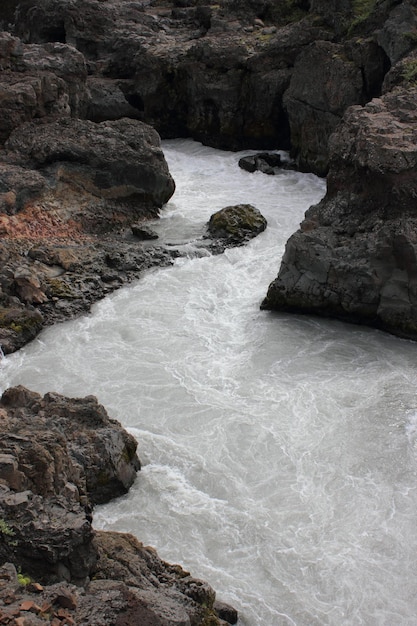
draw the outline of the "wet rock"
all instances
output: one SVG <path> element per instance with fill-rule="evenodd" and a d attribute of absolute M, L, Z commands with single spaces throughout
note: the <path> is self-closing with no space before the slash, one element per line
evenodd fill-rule
<path fill-rule="evenodd" d="M 169 565 L 160 560 L 155 550 L 144 546 L 132 536 L 126 534 L 98 532 L 94 541 L 98 549 L 99 559 L 94 570 L 94 582 L 90 588 L 103 588 L 104 581 L 115 580 L 122 581 L 129 588 L 132 595 L 128 606 L 126 624 L 136 624 L 133 616 L 141 616 L 145 624 L 159 624 L 169 626 L 173 624 L 204 623 L 204 620 L 213 620 L 213 624 L 220 624 L 213 609 L 215 593 L 208 584 L 192 577 L 178 565 Z"/>
<path fill-rule="evenodd" d="M 24 307 L 19 303 L 12 302 L 7 306 L 0 307 L 0 346 L 5 354 L 13 352 L 22 347 L 37 336 L 43 326 L 43 315 L 32 307 Z"/>
<path fill-rule="evenodd" d="M 45 497 L 57 493 L 68 492 L 67 485 L 74 482 L 79 498 L 88 495 L 89 502 L 94 504 L 104 502 L 127 491 L 135 479 L 140 464 L 136 454 L 136 443 L 132 436 L 128 435 L 117 421 L 110 419 L 104 409 L 93 396 L 80 399 L 69 399 L 58 394 L 49 393 L 42 397 L 18 387 L 6 390 L 1 398 L 0 406 L 7 409 L 8 417 L 7 432 L 13 433 L 9 439 L 5 436 L 0 448 L 14 454 L 26 478 L 22 477 L 22 487 Z M 24 468 L 32 465 L 31 458 L 36 458 L 36 468 L 26 474 Z M 34 443 L 30 434 L 34 429 L 37 435 Z M 13 444 L 14 438 L 18 433 L 20 444 Z"/>
<path fill-rule="evenodd" d="M 273 175 L 277 173 L 277 171 L 281 170 L 284 165 L 280 155 L 275 153 L 257 153 L 259 154 L 243 157 L 239 161 L 239 167 L 251 173 L 259 171 L 269 175 Z"/>
<path fill-rule="evenodd" d="M 224 240 L 230 245 L 240 245 L 264 231 L 267 225 L 266 219 L 261 214 L 258 209 L 249 204 L 242 204 L 224 208 L 212 215 L 208 223 L 208 231 L 212 237 Z"/>
<path fill-rule="evenodd" d="M 214 604 L 214 609 L 219 618 L 230 624 L 236 624 L 238 620 L 238 612 L 233 607 L 226 603 L 216 600 Z"/>
<path fill-rule="evenodd" d="M 134 481 L 140 464 L 136 454 L 136 442 L 115 420 L 111 420 L 95 398 L 71 399 L 55 394 L 47 394 L 43 397 L 22 387 L 15 387 L 5 391 L 0 401 L 0 413 L 3 435 L 0 445 L 0 515 L 3 521 L 1 532 L 3 540 L 0 544 L 0 558 L 20 565 L 23 570 L 43 581 L 66 579 L 81 582 L 87 579 L 97 558 L 96 549 L 92 543 L 91 506 L 126 492 Z"/>

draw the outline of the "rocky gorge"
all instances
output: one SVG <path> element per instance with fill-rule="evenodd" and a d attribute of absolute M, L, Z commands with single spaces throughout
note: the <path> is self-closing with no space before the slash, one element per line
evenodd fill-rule
<path fill-rule="evenodd" d="M 160 148 L 160 138 L 189 137 L 218 148 L 289 149 L 297 168 L 327 177 L 327 197 L 309 210 L 299 230 L 289 240 L 277 279 L 271 284 L 263 308 L 312 313 L 373 325 L 408 338 L 416 339 L 415 175 L 417 3 L 385 1 L 224 1 L 220 3 L 191 0 L 129 2 L 121 0 L 24 0 L 4 2 L 0 10 L 1 148 L 0 181 L 0 345 L 5 354 L 21 348 L 45 326 L 88 310 L 92 303 L 153 266 L 169 264 L 179 252 L 149 238 L 145 221 L 155 218 L 176 189 Z M 94 504 L 127 490 L 139 466 L 133 443 L 91 398 L 73 401 L 50 394 L 43 398 L 24 389 L 6 390 L 1 402 L 4 439 L 2 446 L 2 542 L 4 619 L 12 623 L 93 623 L 142 624 L 212 624 L 236 620 L 235 613 L 214 609 L 214 591 L 179 568 L 162 563 L 153 551 L 129 536 L 92 532 L 91 511 Z M 205 244 L 216 253 L 247 238 L 247 229 L 237 237 L 208 227 Z M 96 465 L 86 466 L 81 457 L 91 457 L 91 449 L 110 456 L 115 475 L 103 477 Z M 31 577 L 32 588 L 20 585 L 16 568 Z M 255 213 L 255 233 L 266 227 Z M 102 476 L 101 485 L 92 485 L 88 476 Z"/>

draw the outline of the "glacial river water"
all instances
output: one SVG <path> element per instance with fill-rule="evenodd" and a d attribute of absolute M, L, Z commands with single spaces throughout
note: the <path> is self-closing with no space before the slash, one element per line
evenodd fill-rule
<path fill-rule="evenodd" d="M 181 564 L 195 576 L 209 581 L 222 599 L 240 610 L 240 626 L 413 626 L 417 625 L 417 345 L 373 330 L 320 319 L 259 311 L 269 283 L 276 276 L 287 237 L 297 228 L 306 208 L 324 195 L 325 182 L 311 175 L 283 171 L 275 177 L 246 173 L 238 168 L 239 154 L 215 151 L 192 141 L 165 141 L 164 150 L 178 189 L 155 227 L 173 244 L 189 251 L 189 258 L 180 258 L 172 267 L 154 271 L 95 305 L 92 314 L 47 330 L 27 348 L 1 362 L 0 388 L 19 383 L 41 392 L 52 390 L 72 396 L 92 394 L 137 437 L 143 468 L 129 494 L 95 511 L 95 527 L 133 532 L 143 543 L 155 546 L 163 559 Z M 237 202 L 252 202 L 268 219 L 268 229 L 245 247 L 230 250 L 220 256 L 195 256 L 203 225 L 214 211 Z"/>

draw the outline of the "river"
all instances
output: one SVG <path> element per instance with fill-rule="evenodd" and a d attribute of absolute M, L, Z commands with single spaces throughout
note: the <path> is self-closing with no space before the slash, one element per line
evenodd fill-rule
<path fill-rule="evenodd" d="M 187 140 L 174 140 L 162 144 L 178 190 L 154 227 L 172 244 L 189 253 L 171 267 L 153 271 L 95 305 L 91 314 L 46 330 L 31 345 L 4 360 L 0 372 L 0 388 L 19 383 L 42 393 L 51 390 L 72 396 L 96 395 L 109 412 L 137 437 L 143 468 L 129 494 L 95 510 L 95 527 L 133 532 L 143 543 L 155 546 L 163 559 L 177 563 L 213 585 L 219 598 L 235 606 L 240 612 L 239 626 L 414 626 L 417 622 L 417 480 L 417 451 L 416 344 L 373 330 L 335 321 L 261 311 L 259 305 L 277 272 L 287 238 L 298 226 L 307 207 L 324 196 L 325 182 L 314 176 L 284 170 L 276 176 L 246 173 L 236 165 L 241 154 L 218 151 Z M 217 256 L 202 254 L 199 242 L 204 224 L 215 210 L 241 202 L 252 202 L 268 219 L 268 229 L 250 243 Z"/>

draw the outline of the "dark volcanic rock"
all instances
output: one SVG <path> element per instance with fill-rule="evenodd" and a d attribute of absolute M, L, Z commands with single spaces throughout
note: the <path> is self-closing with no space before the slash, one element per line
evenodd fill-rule
<path fill-rule="evenodd" d="M 10 155 L 20 163 L 41 171 L 48 178 L 50 185 L 62 194 L 62 187 L 66 187 L 74 193 L 84 194 L 84 202 L 90 199 L 90 208 L 81 219 L 85 230 L 97 230 L 106 226 L 106 220 L 113 226 L 115 219 L 114 214 L 119 207 L 119 221 L 133 222 L 139 217 L 153 215 L 173 194 L 175 186 L 160 148 L 160 141 L 156 131 L 138 121 L 124 119 L 96 124 L 92 122 L 73 119 L 63 119 L 52 123 L 27 124 L 14 131 L 5 145 Z M 77 219 L 75 207 L 73 218 Z"/>
<path fill-rule="evenodd" d="M 36 337 L 43 327 L 43 316 L 39 311 L 30 306 L 26 307 L 19 302 L 12 302 L 7 306 L 0 307 L 0 347 L 5 354 L 13 352 L 19 349 Z"/>
<path fill-rule="evenodd" d="M 123 624 L 144 624 L 166 626 L 174 624 L 203 624 L 205 619 L 215 626 L 220 623 L 213 611 L 215 596 L 213 589 L 206 583 L 192 577 L 178 565 L 169 565 L 161 560 L 154 549 L 144 546 L 131 535 L 114 533 L 102 533 L 98 532 L 94 541 L 98 549 L 99 559 L 95 567 L 93 587 L 106 587 L 109 580 L 122 581 L 131 594 L 131 600 L 125 608 L 127 615 Z"/>
<path fill-rule="evenodd" d="M 5 391 L 0 401 L 0 408 L 7 412 L 7 421 L 3 422 L 3 436 L 0 446 L 1 451 L 15 456 L 20 479 L 19 490 L 30 490 L 44 497 L 66 493 L 68 485 L 74 485 L 74 500 L 87 499 L 92 504 L 101 503 L 126 492 L 132 484 L 140 467 L 136 452 L 137 442 L 114 420 L 110 419 L 106 412 L 93 396 L 79 399 L 70 399 L 58 394 L 48 393 L 43 397 L 22 387 L 15 387 Z M 36 441 L 32 439 L 36 431 Z"/>
<path fill-rule="evenodd" d="M 271 153 L 260 153 L 255 155 L 243 157 L 239 160 L 239 167 L 251 173 L 259 171 L 269 175 L 274 175 L 282 168 L 284 164 L 279 154 Z"/>
<path fill-rule="evenodd" d="M 288 241 L 278 277 L 270 286 L 263 308 L 315 313 L 373 325 L 402 336 L 417 339 L 417 216 L 415 200 L 417 193 L 417 117 L 415 105 L 417 89 L 398 90 L 374 100 L 363 108 L 353 107 L 346 113 L 343 123 L 331 139 L 331 159 L 327 195 L 320 204 L 309 209 L 299 231 Z"/>
<path fill-rule="evenodd" d="M 7 389 L 0 401 L 0 418 L 2 429 L 0 448 L 0 616 L 2 623 L 37 624 L 56 620 L 69 624 L 93 624 L 158 625 L 187 624 L 220 626 L 223 622 L 217 616 L 213 608 L 215 593 L 207 583 L 193 578 L 179 566 L 164 563 L 153 549 L 145 547 L 131 535 L 115 533 L 94 532 L 92 528 L 91 505 L 124 493 L 131 485 L 139 468 L 135 441 L 116 421 L 111 419 L 92 396 L 76 400 L 50 393 L 43 396 L 21 387 Z M 25 572 L 21 586 L 15 569 Z"/>
<path fill-rule="evenodd" d="M 37 118 L 53 117 L 58 118 L 83 115 L 87 101 L 86 79 L 87 71 L 83 55 L 68 45 L 53 42 L 43 45 L 25 45 L 18 39 L 3 31 L 0 35 L 0 66 L 2 71 L 0 78 L 0 121 L 0 142 L 3 143 L 14 129 L 24 122 Z"/>
<path fill-rule="evenodd" d="M 95 398 L 71 399 L 55 394 L 47 394 L 43 397 L 22 387 L 5 390 L 0 402 L 0 414 L 3 435 L 0 444 L 0 513 L 4 524 L 0 536 L 0 560 L 16 563 L 25 571 L 41 580 L 50 581 L 65 579 L 83 583 L 89 575 L 97 557 L 96 549 L 92 543 L 93 536 L 90 511 L 91 504 L 104 501 L 126 492 L 133 482 L 140 466 L 136 453 L 136 442 L 115 420 L 111 420 Z"/>
<path fill-rule="evenodd" d="M 372 42 L 357 42 L 355 46 L 350 46 L 328 42 L 318 41 L 301 52 L 296 61 L 289 89 L 285 92 L 284 101 L 288 114 L 291 131 L 292 152 L 300 169 L 314 172 L 320 175 L 326 175 L 329 161 L 328 145 L 330 136 L 340 122 L 347 107 L 353 104 L 363 104 L 375 95 L 379 94 L 387 67 L 385 53 Z"/>
<path fill-rule="evenodd" d="M 3 433 L 0 449 L 0 512 L 2 521 L 0 531 L 0 558 L 2 562 L 11 561 L 37 581 L 49 584 L 46 588 L 38 584 L 19 588 L 15 568 L 10 565 L 3 567 L 0 576 L 0 613 L 2 618 L 23 616 L 26 610 L 39 615 L 46 612 L 79 623 L 109 624 L 114 623 L 137 624 L 140 616 L 143 624 L 202 623 L 220 624 L 212 610 L 215 594 L 208 584 L 192 578 L 178 566 L 171 566 L 160 560 L 154 550 L 146 548 L 131 536 L 114 533 L 94 533 L 91 526 L 90 503 L 101 502 L 126 491 L 135 477 L 139 464 L 135 453 L 136 443 L 115 420 L 111 420 L 93 397 L 71 399 L 55 394 L 47 394 L 43 397 L 22 387 L 6 390 L 0 401 L 0 417 Z M 54 581 L 69 580 L 86 585 L 83 590 L 63 583 L 49 585 Z M 95 582 L 87 581 L 93 575 Z"/>

